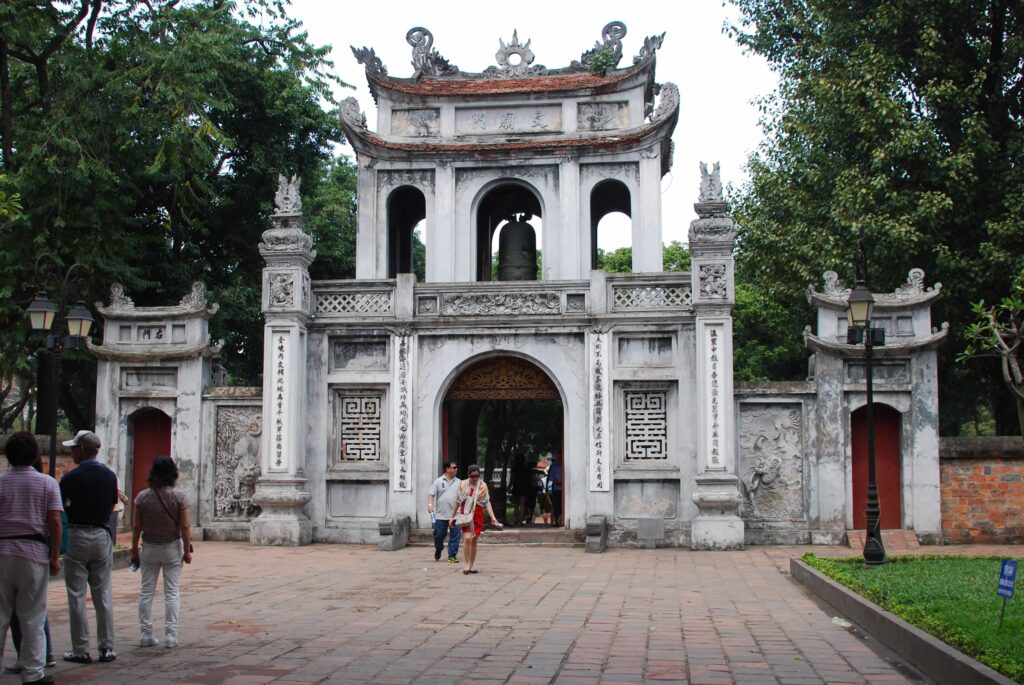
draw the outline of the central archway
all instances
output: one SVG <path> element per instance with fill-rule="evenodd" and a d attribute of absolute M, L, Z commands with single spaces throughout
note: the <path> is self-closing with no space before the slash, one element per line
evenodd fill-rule
<path fill-rule="evenodd" d="M 547 524 L 559 528 L 564 520 L 564 489 L 565 477 L 563 457 L 564 409 L 559 391 L 548 374 L 536 364 L 517 356 L 492 356 L 471 364 L 456 377 L 446 393 L 442 407 L 442 459 L 458 461 L 460 474 L 464 474 L 470 464 L 479 464 L 491 489 L 492 504 L 497 516 L 508 526 L 530 526 Z M 547 503 L 551 505 L 550 516 L 544 516 Z M 551 486 L 546 485 L 550 474 Z"/>

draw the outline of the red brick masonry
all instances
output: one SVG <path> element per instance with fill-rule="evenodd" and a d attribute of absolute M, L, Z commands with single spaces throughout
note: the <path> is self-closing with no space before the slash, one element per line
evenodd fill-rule
<path fill-rule="evenodd" d="M 1024 441 L 1019 437 L 1001 437 L 997 438 L 942 438 L 940 449 L 943 536 L 950 543 L 1024 543 Z"/>

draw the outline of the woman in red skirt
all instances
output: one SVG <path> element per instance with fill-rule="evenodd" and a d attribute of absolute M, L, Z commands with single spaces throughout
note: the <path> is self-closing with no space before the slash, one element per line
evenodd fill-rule
<path fill-rule="evenodd" d="M 498 529 L 504 527 L 497 520 L 491 505 L 487 486 L 480 477 L 480 467 L 472 464 L 467 471 L 468 479 L 460 483 L 450 525 L 454 525 L 456 518 L 459 514 L 473 514 L 472 525 L 460 525 L 462 532 L 466 567 L 463 571 L 464 575 L 479 573 L 473 567 L 476 559 L 478 540 L 484 529 L 483 508 L 485 506 L 491 520 Z"/>

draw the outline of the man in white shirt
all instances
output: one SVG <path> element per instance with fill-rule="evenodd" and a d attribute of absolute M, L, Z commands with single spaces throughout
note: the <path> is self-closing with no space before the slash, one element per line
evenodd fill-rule
<path fill-rule="evenodd" d="M 427 505 L 428 512 L 432 514 L 435 551 L 435 561 L 440 560 L 446 534 L 449 534 L 448 551 L 448 563 L 457 563 L 457 555 L 461 538 L 461 529 L 457 526 L 449 527 L 449 521 L 452 517 L 457 491 L 461 480 L 456 476 L 458 467 L 456 462 L 450 461 L 444 464 L 445 468 L 444 474 L 434 481 L 429 492 Z"/>

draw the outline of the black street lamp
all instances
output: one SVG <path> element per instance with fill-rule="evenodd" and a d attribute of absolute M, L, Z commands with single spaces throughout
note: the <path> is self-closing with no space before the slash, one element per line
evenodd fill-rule
<path fill-rule="evenodd" d="M 848 343 L 854 345 L 863 343 L 865 348 L 866 404 L 868 461 L 868 497 L 866 507 L 866 536 L 863 553 L 866 567 L 876 567 L 885 564 L 885 553 L 880 530 L 880 507 L 876 477 L 875 442 L 873 407 L 873 347 L 885 345 L 885 330 L 871 327 L 874 299 L 867 285 L 867 266 L 862 245 L 856 268 L 856 283 L 848 299 L 847 315 L 849 324 L 847 338 Z"/>
<path fill-rule="evenodd" d="M 86 338 L 94 321 L 93 317 L 80 299 L 71 309 L 65 312 L 65 303 L 70 293 L 89 278 L 89 270 L 82 265 L 74 264 L 68 269 L 58 290 L 59 298 L 56 303 L 48 299 L 46 292 L 41 290 L 27 308 L 32 330 L 56 332 L 46 337 L 46 349 L 41 354 L 40 359 L 50 371 L 46 390 L 40 387 L 40 393 L 45 393 L 47 414 L 44 418 L 50 435 L 49 476 L 56 477 L 57 418 L 61 377 L 61 366 L 64 349 L 77 349 L 79 338 Z M 61 318 L 67 324 L 67 337 L 59 334 Z M 45 273 L 37 262 L 37 273 L 42 278 Z"/>

